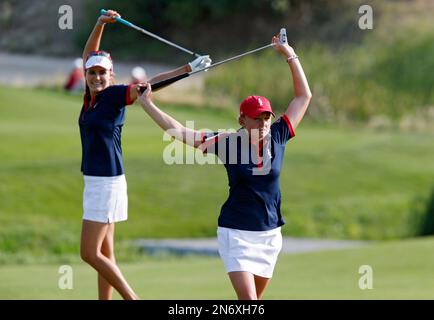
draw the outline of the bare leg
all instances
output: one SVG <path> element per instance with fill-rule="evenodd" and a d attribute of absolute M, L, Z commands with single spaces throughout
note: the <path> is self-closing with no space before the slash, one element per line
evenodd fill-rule
<path fill-rule="evenodd" d="M 252 273 L 240 271 L 235 272 L 229 272 L 228 274 L 231 281 L 232 285 L 235 290 L 239 300 L 257 300 L 257 295 L 256 291 L 254 275 Z"/>
<path fill-rule="evenodd" d="M 266 278 L 255 275 L 254 274 L 254 279 L 256 288 L 256 292 L 258 300 L 261 299 L 264 293 L 265 289 L 269 283 L 270 282 L 270 278 Z"/>
<path fill-rule="evenodd" d="M 91 221 L 83 220 L 81 242 L 81 256 L 83 260 L 89 264 L 109 283 L 115 288 L 124 299 L 133 300 L 139 298 L 130 287 L 116 264 L 100 252 L 101 250 L 102 244 L 106 236 L 110 224 L 99 223 Z"/>
<path fill-rule="evenodd" d="M 115 224 L 109 224 L 106 232 L 106 235 L 102 243 L 101 249 L 101 253 L 115 264 L 116 264 L 115 260 L 114 251 L 114 236 Z M 98 282 L 99 300 L 112 300 L 113 286 L 105 280 L 106 279 L 98 272 Z"/>

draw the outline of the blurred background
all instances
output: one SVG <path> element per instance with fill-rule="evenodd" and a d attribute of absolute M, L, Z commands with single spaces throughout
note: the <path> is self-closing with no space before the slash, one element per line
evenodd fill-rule
<path fill-rule="evenodd" d="M 283 214 L 287 223 L 282 230 L 286 237 L 297 238 L 370 241 L 362 248 L 282 256 L 277 265 L 276 281 L 271 284 L 267 298 L 282 299 L 313 298 L 433 298 L 434 194 L 434 2 L 427 0 L 366 1 L 280 0 L 183 0 L 77 1 L 55 0 L 0 0 L 0 219 L 0 299 L 95 298 L 96 292 L 95 273 L 78 259 L 82 209 L 81 147 L 77 122 L 82 102 L 82 90 L 66 90 L 70 75 L 102 8 L 116 10 L 127 20 L 193 51 L 211 55 L 214 62 L 268 44 L 281 27 L 286 27 L 289 42 L 299 55 L 313 93 L 313 100 L 304 119 L 287 148 L 281 180 Z M 129 221 L 117 225 L 117 255 L 141 297 L 159 299 L 234 298 L 229 282 L 223 282 L 224 269 L 217 257 L 189 256 L 144 253 L 136 244 L 137 239 L 192 239 L 215 238 L 219 210 L 227 196 L 227 178 L 222 165 L 165 165 L 162 152 L 169 142 L 163 142 L 162 133 L 137 104 L 129 108 L 122 138 L 129 197 Z M 196 129 L 237 128 L 238 103 L 249 94 L 268 96 L 276 112 L 284 111 L 293 94 L 290 72 L 282 57 L 271 48 L 178 82 L 154 95 L 160 106 L 182 123 L 194 119 Z M 117 83 L 131 83 L 133 67 L 141 66 L 148 77 L 191 61 L 193 57 L 118 23 L 106 26 L 101 47 L 112 54 Z M 374 265 L 379 285 L 372 291 L 362 291 L 357 287 L 358 267 L 362 264 Z M 57 287 L 57 267 L 62 264 L 72 264 L 76 273 L 76 289 L 64 292 Z M 370 5 L 373 10 L 373 29 L 362 30 L 359 26 L 361 5 Z M 73 11 L 73 29 L 60 30 L 61 5 L 69 5 Z"/>

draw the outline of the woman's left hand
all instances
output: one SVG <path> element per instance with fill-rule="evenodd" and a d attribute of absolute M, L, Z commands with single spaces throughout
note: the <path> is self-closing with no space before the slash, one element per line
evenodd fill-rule
<path fill-rule="evenodd" d="M 102 24 L 109 23 L 115 23 L 116 21 L 115 17 L 121 17 L 119 13 L 117 11 L 111 10 L 107 10 L 107 13 L 103 15 L 101 15 L 98 19 L 98 23 Z"/>
<path fill-rule="evenodd" d="M 279 35 L 275 35 L 277 36 L 273 36 L 272 41 L 276 50 L 282 54 L 287 58 L 291 57 L 296 55 L 294 50 L 287 42 L 282 44 L 279 39 Z"/>

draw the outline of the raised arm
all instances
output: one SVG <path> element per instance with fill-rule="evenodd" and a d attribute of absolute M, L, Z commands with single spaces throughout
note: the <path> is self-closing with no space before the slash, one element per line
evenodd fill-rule
<path fill-rule="evenodd" d="M 182 74 L 187 73 L 191 71 L 189 64 L 186 64 L 186 65 L 170 71 L 158 74 L 149 80 L 149 83 L 153 84 Z M 131 100 L 136 100 L 140 94 L 140 92 L 136 89 L 140 87 L 140 85 L 135 85 L 130 87 L 130 96 Z"/>
<path fill-rule="evenodd" d="M 178 68 L 167 72 L 161 73 L 151 78 L 149 81 L 152 84 L 157 83 L 164 80 L 186 73 L 191 72 L 191 69 L 189 65 L 187 64 L 184 65 Z"/>
<path fill-rule="evenodd" d="M 285 114 L 289 119 L 294 129 L 296 128 L 302 119 L 309 105 L 312 95 L 307 80 L 300 62 L 293 48 L 288 45 L 287 43 L 283 44 L 280 43 L 278 37 L 274 36 L 272 40 L 277 51 L 284 55 L 286 60 L 289 65 L 292 74 L 294 90 L 294 97 L 285 112 Z"/>
<path fill-rule="evenodd" d="M 200 56 L 191 62 L 184 65 L 176 69 L 167 72 L 161 73 L 153 77 L 149 81 L 149 83 L 154 84 L 177 76 L 183 74 L 205 68 L 211 64 L 212 62 L 208 55 L 203 55 L 205 56 Z M 136 87 L 132 87 L 130 91 L 130 96 L 132 100 L 135 100 L 138 96 L 137 92 Z"/>
<path fill-rule="evenodd" d="M 102 15 L 98 18 L 97 22 L 88 39 L 86 43 L 85 47 L 83 51 L 83 62 L 85 63 L 88 56 L 90 52 L 99 50 L 101 40 L 104 27 L 105 23 L 112 23 L 116 22 L 115 17 L 121 17 L 117 12 L 112 10 L 108 10 L 107 15 Z"/>
<path fill-rule="evenodd" d="M 139 96 L 138 100 L 142 106 L 145 112 L 151 117 L 154 122 L 158 125 L 166 132 L 173 137 L 182 142 L 196 148 L 201 144 L 201 132 L 186 128 L 176 120 L 161 110 L 155 105 L 151 99 L 151 84 L 148 82 L 146 91 L 140 96 L 139 88 L 137 89 L 137 93 Z"/>

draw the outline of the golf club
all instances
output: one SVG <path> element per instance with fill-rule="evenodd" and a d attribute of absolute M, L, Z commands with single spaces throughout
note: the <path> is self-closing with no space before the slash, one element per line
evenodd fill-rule
<path fill-rule="evenodd" d="M 199 58 L 200 55 L 182 47 L 159 36 L 156 35 L 144 29 L 137 26 L 130 22 L 119 17 L 115 17 L 115 20 L 127 26 L 137 30 L 160 41 L 178 49 L 185 52 L 195 56 Z M 108 10 L 102 9 L 100 11 L 101 16 L 102 15 L 106 15 L 107 11 Z"/>
<path fill-rule="evenodd" d="M 202 72 L 215 67 L 233 60 L 235 60 L 245 56 L 265 49 L 275 45 L 272 43 L 262 47 L 246 52 L 224 60 L 214 63 L 207 67 L 193 72 L 189 72 L 155 83 L 151 85 L 152 91 L 157 90 L 162 88 L 175 82 L 190 76 L 197 73 Z M 287 42 L 286 32 L 286 28 L 281 28 L 279 35 L 279 40 L 282 44 Z M 145 87 L 141 87 L 140 90 L 143 93 L 146 89 Z"/>

